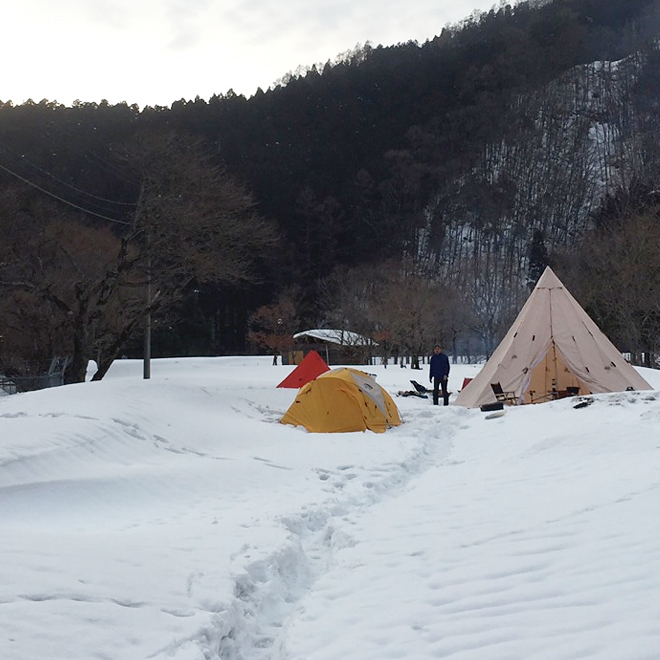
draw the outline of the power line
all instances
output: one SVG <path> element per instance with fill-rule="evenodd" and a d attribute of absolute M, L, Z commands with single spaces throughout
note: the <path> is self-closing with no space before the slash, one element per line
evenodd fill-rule
<path fill-rule="evenodd" d="M 13 153 L 14 156 L 20 159 L 52 179 L 57 182 L 75 191 L 99 201 L 105 202 L 122 206 L 129 206 L 136 207 L 137 203 L 119 201 L 101 197 L 87 191 L 81 189 L 67 182 L 60 179 L 50 172 L 34 163 L 23 154 L 19 154 L 0 141 L 0 145 L 5 151 Z"/>
<path fill-rule="evenodd" d="M 95 212 L 80 206 L 43 188 L 29 180 L 6 167 L 0 164 L 0 169 L 15 177 L 30 186 L 49 196 L 74 208 L 85 213 L 117 224 L 128 225 L 132 224 L 132 222 L 118 220 Z"/>
<path fill-rule="evenodd" d="M 118 166 L 117 160 L 110 160 L 93 151 L 87 151 L 82 155 L 86 161 L 98 167 L 99 163 L 106 171 L 110 171 L 114 174 L 116 178 L 126 183 L 133 185 L 137 185 L 135 178 L 129 175 L 126 170 Z"/>
<path fill-rule="evenodd" d="M 94 194 L 81 189 L 60 179 L 46 170 L 33 163 L 27 159 L 24 160 L 26 162 L 35 168 L 59 183 L 68 187 L 69 188 L 89 197 L 96 200 L 116 205 L 136 207 L 137 203 L 117 201 L 95 195 Z"/>

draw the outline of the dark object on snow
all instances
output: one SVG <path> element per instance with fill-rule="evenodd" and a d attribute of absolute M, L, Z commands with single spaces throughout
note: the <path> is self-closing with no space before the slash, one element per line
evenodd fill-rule
<path fill-rule="evenodd" d="M 432 391 L 428 389 L 414 380 L 409 381 L 411 382 L 414 387 L 416 391 L 422 394 L 426 394 Z"/>
<path fill-rule="evenodd" d="M 504 406 L 503 402 L 494 402 L 492 403 L 485 403 L 480 406 L 480 410 L 483 412 L 489 412 L 503 410 Z"/>
<path fill-rule="evenodd" d="M 572 407 L 575 409 L 579 409 L 584 408 L 590 405 L 594 402 L 594 398 L 590 398 L 588 399 L 584 399 Z"/>
<path fill-rule="evenodd" d="M 427 395 L 420 392 L 414 391 L 398 391 L 398 396 L 408 397 L 413 396 L 426 399 L 428 398 Z"/>

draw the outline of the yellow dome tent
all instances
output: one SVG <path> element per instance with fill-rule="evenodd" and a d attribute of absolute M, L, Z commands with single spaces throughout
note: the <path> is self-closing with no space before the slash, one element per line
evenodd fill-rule
<path fill-rule="evenodd" d="M 374 379 L 364 372 L 348 368 L 338 368 L 326 372 L 302 387 L 299 391 L 294 402 L 282 418 L 280 423 L 306 427 L 307 431 L 325 433 L 362 431 L 371 430 L 380 434 L 390 427 L 400 425 L 401 421 L 397 407 L 390 396 Z"/>

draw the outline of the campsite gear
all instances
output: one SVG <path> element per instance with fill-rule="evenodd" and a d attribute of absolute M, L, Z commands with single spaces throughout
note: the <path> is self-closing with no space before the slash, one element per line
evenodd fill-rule
<path fill-rule="evenodd" d="M 277 387 L 280 388 L 293 388 L 297 389 L 331 369 L 316 350 L 311 350 L 300 363 Z"/>
<path fill-rule="evenodd" d="M 413 396 L 415 397 L 427 399 L 428 398 L 427 394 L 423 394 L 420 392 L 413 390 L 409 390 L 407 391 L 398 391 L 397 394 L 398 396 L 409 397 Z"/>
<path fill-rule="evenodd" d="M 493 402 L 491 403 L 485 403 L 480 406 L 480 410 L 483 412 L 499 411 L 503 410 L 504 406 L 503 402 Z"/>
<path fill-rule="evenodd" d="M 397 393 L 399 397 L 400 396 L 408 397 L 413 396 L 426 399 L 428 398 L 428 393 L 432 391 L 417 382 L 413 380 L 410 381 L 415 389 L 412 391 L 400 391 Z"/>
<path fill-rule="evenodd" d="M 467 407 L 477 407 L 496 400 L 491 384 L 500 382 L 503 392 L 513 392 L 521 403 L 537 403 L 569 396 L 621 391 L 631 387 L 636 390 L 652 389 L 640 374 L 628 363 L 567 290 L 551 269 L 547 267 L 507 334 L 479 373 L 457 396 L 453 403 Z"/>
<path fill-rule="evenodd" d="M 491 387 L 495 396 L 497 401 L 506 404 L 514 404 L 514 405 L 518 403 L 516 393 L 512 391 L 505 392 L 502 388 L 501 384 L 499 382 L 495 383 L 491 383 Z"/>
<path fill-rule="evenodd" d="M 294 402 L 282 418 L 281 423 L 304 427 L 311 432 L 347 432 L 371 430 L 380 433 L 392 426 L 401 425 L 398 408 L 388 393 L 372 378 L 363 372 L 349 368 L 337 368 L 324 373 L 301 388 Z"/>

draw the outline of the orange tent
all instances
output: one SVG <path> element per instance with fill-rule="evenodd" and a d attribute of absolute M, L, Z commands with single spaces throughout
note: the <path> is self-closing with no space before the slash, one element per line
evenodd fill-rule
<path fill-rule="evenodd" d="M 330 369 L 324 360 L 316 351 L 312 350 L 305 357 L 302 361 L 277 387 L 284 388 L 293 388 L 298 389 L 309 382 L 313 380 Z"/>
<path fill-rule="evenodd" d="M 281 423 L 304 427 L 309 431 L 315 433 L 330 433 L 363 431 L 370 430 L 377 433 L 385 432 L 389 427 L 401 425 L 401 419 L 396 405 L 387 392 L 369 375 L 358 370 L 347 368 L 338 368 L 327 372 L 303 386 L 297 394 L 296 398 L 281 420 Z"/>

